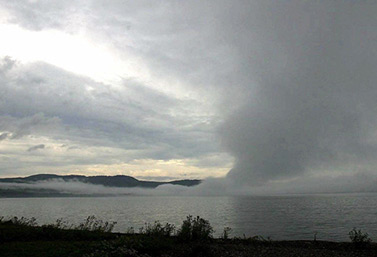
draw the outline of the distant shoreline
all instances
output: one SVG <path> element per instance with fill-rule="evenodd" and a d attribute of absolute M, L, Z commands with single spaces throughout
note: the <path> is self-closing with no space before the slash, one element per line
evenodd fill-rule
<path fill-rule="evenodd" d="M 0 178 L 0 198 L 19 198 L 42 197 L 94 197 L 117 196 L 124 196 L 136 194 L 138 190 L 153 190 L 162 186 L 187 187 L 191 187 L 199 185 L 202 181 L 193 179 L 175 180 L 166 182 L 150 181 L 145 181 L 139 180 L 130 176 L 123 175 L 109 176 L 92 176 L 72 175 L 38 174 L 26 177 Z"/>

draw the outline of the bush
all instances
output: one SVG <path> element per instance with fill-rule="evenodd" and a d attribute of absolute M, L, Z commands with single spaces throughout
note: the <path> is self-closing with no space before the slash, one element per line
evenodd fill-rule
<path fill-rule="evenodd" d="M 98 220 L 95 216 L 88 216 L 85 222 L 80 224 L 76 227 L 74 227 L 74 229 L 86 231 L 109 232 L 111 232 L 117 222 L 103 222 L 102 220 Z"/>
<path fill-rule="evenodd" d="M 134 227 L 129 227 L 127 228 L 125 233 L 128 234 L 135 234 L 135 232 Z"/>
<path fill-rule="evenodd" d="M 15 225 L 28 226 L 37 226 L 36 218 L 32 217 L 33 218 L 20 217 L 22 218 L 14 217 L 7 222 L 10 222 Z"/>
<path fill-rule="evenodd" d="M 222 232 L 221 238 L 225 240 L 229 239 L 229 235 L 231 234 L 232 229 L 229 227 L 224 227 L 223 234 Z"/>
<path fill-rule="evenodd" d="M 140 232 L 143 234 L 155 236 L 161 236 L 168 237 L 174 234 L 175 228 L 175 226 L 171 224 L 167 223 L 164 225 L 162 225 L 159 221 L 155 221 L 154 224 L 146 223 L 144 227 L 140 229 Z"/>
<path fill-rule="evenodd" d="M 187 241 L 192 240 L 206 240 L 212 238 L 213 230 L 208 220 L 203 219 L 198 216 L 194 219 L 190 214 L 183 223 L 181 227 L 178 231 L 177 235 L 179 238 Z"/>
<path fill-rule="evenodd" d="M 370 243 L 371 241 L 371 239 L 369 237 L 368 233 L 363 233 L 360 229 L 358 230 L 355 228 L 354 228 L 349 232 L 349 236 L 352 242 L 353 243 L 357 246 L 364 246 Z"/>
<path fill-rule="evenodd" d="M 55 223 L 48 224 L 44 225 L 42 225 L 42 228 L 56 229 L 67 230 L 76 228 L 72 225 L 69 225 L 67 221 L 63 220 L 63 218 L 59 218 L 61 219 L 57 219 Z"/>

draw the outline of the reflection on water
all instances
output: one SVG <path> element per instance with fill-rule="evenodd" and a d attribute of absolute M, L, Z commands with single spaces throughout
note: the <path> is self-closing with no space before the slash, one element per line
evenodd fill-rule
<path fill-rule="evenodd" d="M 354 227 L 360 228 L 364 231 L 369 233 L 372 239 L 377 236 L 377 194 L 355 194 L 353 195 L 322 195 L 258 197 L 210 197 L 154 196 L 138 196 L 91 198 L 32 198 L 0 199 L 0 216 L 15 216 L 36 217 L 40 224 L 52 222 L 59 218 L 63 218 L 71 223 L 78 224 L 91 214 L 106 221 L 118 221 L 115 231 L 125 231 L 129 227 L 139 228 L 146 222 L 152 222 L 156 220 L 180 225 L 187 215 L 198 215 L 209 220 L 219 236 L 225 226 L 232 227 L 232 235 L 239 236 L 247 236 L 260 235 L 274 239 L 313 239 L 314 234 L 317 233 L 317 238 L 325 240 L 348 240 L 348 232 Z"/>
<path fill-rule="evenodd" d="M 321 195 L 278 197 L 242 197 L 234 198 L 233 204 L 233 208 L 238 211 L 233 225 L 238 234 L 247 232 L 252 234 L 270 236 L 276 239 L 313 239 L 315 232 L 318 239 L 335 240 L 349 240 L 348 233 L 354 226 L 368 232 L 372 237 L 377 235 L 377 211 L 374 207 L 377 203 L 377 194 L 361 194 L 359 195 Z"/>

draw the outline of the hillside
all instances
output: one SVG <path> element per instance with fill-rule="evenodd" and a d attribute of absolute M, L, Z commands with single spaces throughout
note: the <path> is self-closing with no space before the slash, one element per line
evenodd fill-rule
<path fill-rule="evenodd" d="M 71 175 L 42 174 L 39 174 L 30 176 L 26 177 L 6 178 L 0 178 L 0 183 L 32 183 L 45 181 L 52 180 L 58 180 L 68 182 L 79 182 L 88 183 L 96 185 L 102 185 L 112 187 L 134 187 L 151 188 L 155 188 L 161 185 L 170 184 L 174 185 L 189 186 L 194 186 L 200 184 L 202 180 L 176 180 L 167 182 L 145 181 L 139 180 L 130 176 L 123 175 L 109 176 L 93 176 Z"/>
<path fill-rule="evenodd" d="M 201 180 L 177 180 L 165 182 L 149 181 L 142 181 L 130 176 L 121 175 L 111 176 L 93 176 L 71 175 L 41 174 L 38 174 L 26 177 L 4 178 L 0 178 L 0 197 L 25 197 L 66 196 L 73 196 L 72 194 L 65 192 L 60 192 L 57 190 L 51 189 L 34 189 L 26 187 L 22 187 L 23 184 L 30 185 L 46 182 L 77 182 L 114 188 L 146 188 L 153 189 L 162 185 L 176 185 L 189 187 L 197 185 L 201 183 Z M 81 197 L 86 194 L 80 194 Z"/>

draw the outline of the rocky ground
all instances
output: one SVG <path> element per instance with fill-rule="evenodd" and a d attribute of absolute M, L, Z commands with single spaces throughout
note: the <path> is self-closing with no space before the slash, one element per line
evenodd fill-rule
<path fill-rule="evenodd" d="M 215 241 L 204 243 L 186 243 L 184 244 L 178 243 L 171 248 L 160 251 L 146 253 L 141 249 L 138 251 L 134 249 L 128 249 L 124 251 L 125 255 L 118 255 L 121 256 L 143 257 L 152 256 L 162 256 L 166 257 L 179 256 L 187 257 L 192 256 L 208 256 L 221 257 L 225 256 L 234 257 L 274 257 L 279 256 L 286 257 L 308 257 L 312 256 L 327 257 L 346 257 L 377 256 L 377 246 L 372 244 L 365 248 L 354 247 L 354 245 L 345 243 L 319 242 L 295 241 L 275 242 L 267 243 L 261 242 L 233 241 L 213 240 Z M 106 251 L 89 255 L 87 256 L 106 256 Z M 117 256 L 115 252 L 107 256 Z"/>

